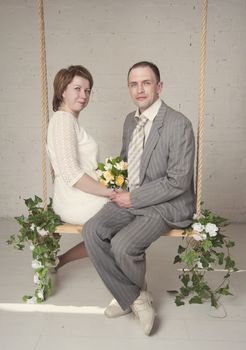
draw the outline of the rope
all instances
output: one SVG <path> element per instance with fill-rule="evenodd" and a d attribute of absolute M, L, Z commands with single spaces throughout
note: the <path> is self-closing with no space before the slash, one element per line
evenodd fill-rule
<path fill-rule="evenodd" d="M 202 184 L 202 177 L 203 155 L 203 146 L 204 124 L 204 107 L 205 75 L 206 53 L 206 45 L 207 23 L 208 0 L 202 0 L 201 23 L 201 30 L 200 53 L 200 73 L 199 96 L 199 114 L 198 121 L 197 144 L 197 156 L 196 179 L 196 213 L 199 217 L 201 213 Z"/>
<path fill-rule="evenodd" d="M 39 24 L 40 46 L 40 66 L 41 88 L 41 110 L 42 116 L 41 139 L 41 154 L 42 178 L 43 198 L 44 208 L 48 207 L 47 206 L 47 197 L 48 189 L 47 182 L 46 159 L 46 140 L 48 124 L 49 119 L 48 106 L 48 96 L 47 73 L 46 60 L 45 37 L 45 30 L 44 17 L 43 0 L 37 0 L 37 4 L 39 19 Z"/>
<path fill-rule="evenodd" d="M 202 187 L 202 177 L 203 155 L 203 145 L 204 123 L 204 113 L 205 79 L 206 51 L 207 18 L 208 0 L 202 0 L 201 21 L 201 30 L 200 53 L 200 73 L 199 96 L 198 128 L 197 135 L 197 154 L 196 177 L 196 214 L 200 217 L 201 209 Z M 37 4 L 39 17 L 40 49 L 40 64 L 41 86 L 41 107 L 42 117 L 41 140 L 42 177 L 43 191 L 43 197 L 44 207 L 47 208 L 47 197 L 48 189 L 47 182 L 46 159 L 46 140 L 49 117 L 48 108 L 48 98 L 47 75 L 45 39 L 45 30 L 44 17 L 43 0 L 37 0 Z M 53 172 L 52 177 L 53 179 Z"/>

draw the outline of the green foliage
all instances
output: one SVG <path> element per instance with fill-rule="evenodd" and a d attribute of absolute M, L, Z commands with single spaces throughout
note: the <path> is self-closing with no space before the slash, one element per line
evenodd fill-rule
<path fill-rule="evenodd" d="M 235 265 L 235 261 L 231 257 L 230 249 L 236 244 L 221 233 L 222 228 L 228 225 L 228 221 L 225 219 L 216 215 L 208 210 L 204 210 L 199 218 L 194 218 L 192 223 L 185 231 L 185 237 L 182 238 L 183 244 L 178 246 L 178 255 L 175 256 L 174 263 L 179 263 L 183 264 L 182 273 L 178 276 L 182 284 L 174 302 L 179 306 L 184 305 L 188 297 L 189 304 L 201 304 L 205 301 L 210 300 L 211 306 L 218 307 L 218 303 L 221 296 L 232 295 L 229 286 L 231 273 L 238 270 Z M 212 288 L 206 279 L 206 275 L 208 271 L 213 271 L 216 265 L 223 267 L 226 272 L 222 281 L 217 287 Z"/>
<path fill-rule="evenodd" d="M 49 269 L 56 264 L 57 254 L 60 248 L 59 242 L 60 238 L 59 235 L 55 234 L 56 227 L 62 223 L 61 219 L 54 211 L 52 207 L 52 200 L 50 197 L 50 202 L 45 210 L 42 205 L 42 199 L 35 195 L 34 199 L 29 198 L 24 201 L 28 211 L 28 216 L 26 217 L 23 215 L 15 218 L 20 225 L 19 234 L 12 234 L 7 242 L 10 245 L 19 250 L 23 250 L 26 245 L 29 245 L 32 252 L 32 266 L 35 272 L 34 275 L 34 284 L 37 286 L 33 296 L 27 295 L 23 297 L 23 301 L 30 303 L 39 303 L 45 300 L 51 293 L 52 288 L 51 285 L 51 281 L 49 277 Z"/>

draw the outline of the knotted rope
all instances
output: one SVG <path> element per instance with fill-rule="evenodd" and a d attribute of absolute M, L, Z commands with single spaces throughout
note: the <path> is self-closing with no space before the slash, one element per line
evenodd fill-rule
<path fill-rule="evenodd" d="M 47 192 L 48 194 L 46 163 L 46 140 L 48 124 L 49 120 L 48 103 L 48 95 L 47 72 L 46 59 L 45 36 L 44 12 L 43 5 L 43 0 L 37 0 L 37 4 L 39 19 L 39 24 L 40 46 L 40 67 L 41 89 L 41 110 L 42 116 L 41 139 L 41 155 L 42 177 L 43 198 L 44 208 L 48 207 L 47 206 Z"/>
<path fill-rule="evenodd" d="M 197 154 L 196 177 L 196 213 L 199 217 L 201 213 L 202 184 L 202 178 L 203 156 L 203 147 L 204 125 L 204 113 L 205 107 L 204 109 L 205 104 L 204 100 L 205 94 L 205 76 L 206 54 L 206 45 L 207 23 L 208 0 L 202 0 L 201 21 L 201 29 L 200 52 L 200 72 L 199 95 L 199 111 L 198 120 L 197 143 Z"/>

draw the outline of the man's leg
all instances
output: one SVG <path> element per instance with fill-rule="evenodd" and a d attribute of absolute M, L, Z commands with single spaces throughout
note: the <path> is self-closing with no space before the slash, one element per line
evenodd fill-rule
<path fill-rule="evenodd" d="M 111 249 L 111 240 L 120 230 L 128 225 L 135 217 L 129 210 L 117 207 L 114 203 L 109 203 L 104 207 L 92 218 L 83 226 L 83 232 L 82 232 L 86 248 L 89 256 L 94 265 L 105 284 L 114 296 L 121 301 L 120 304 L 123 309 L 127 309 L 129 303 L 128 299 L 130 294 L 132 300 L 135 300 L 139 294 L 139 287 L 137 286 L 124 275 L 119 267 L 118 267 Z M 127 289 L 127 294 L 125 290 L 125 289 Z M 127 295 L 125 300 L 126 293 Z"/>
<path fill-rule="evenodd" d="M 145 257 L 145 251 L 152 242 L 159 238 L 162 233 L 171 229 L 160 216 L 158 213 L 153 210 L 148 211 L 149 215 L 139 215 L 135 216 L 131 211 L 119 208 L 111 204 L 109 209 L 104 208 L 93 218 L 86 223 L 83 232 L 86 247 L 89 255 L 99 274 L 110 291 L 123 309 L 128 308 L 138 297 L 143 286 L 146 268 Z M 110 216 L 107 219 L 106 214 Z"/>

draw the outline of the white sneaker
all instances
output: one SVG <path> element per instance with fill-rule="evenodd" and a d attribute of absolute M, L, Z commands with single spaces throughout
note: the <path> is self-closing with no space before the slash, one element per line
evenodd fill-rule
<path fill-rule="evenodd" d="M 123 310 L 119 304 L 116 299 L 112 299 L 112 300 L 105 310 L 104 311 L 104 315 L 109 318 L 119 317 L 127 314 L 132 312 L 131 308 L 127 308 L 126 310 Z"/>
<path fill-rule="evenodd" d="M 139 320 L 140 324 L 146 335 L 150 335 L 152 329 L 154 324 L 155 316 L 155 312 L 152 306 L 153 299 L 151 295 L 146 291 L 141 291 L 139 296 L 134 302 L 131 306 L 131 308 L 135 315 Z"/>

